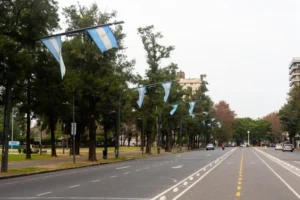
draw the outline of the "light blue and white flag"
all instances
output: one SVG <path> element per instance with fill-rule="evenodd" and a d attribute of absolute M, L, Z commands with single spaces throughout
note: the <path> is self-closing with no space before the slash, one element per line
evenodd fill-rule
<path fill-rule="evenodd" d="M 60 69 L 62 78 L 64 77 L 66 69 L 63 61 L 62 54 L 61 52 L 62 48 L 61 36 L 55 36 L 53 37 L 52 37 L 41 39 L 42 42 L 49 50 L 60 65 Z"/>
<path fill-rule="evenodd" d="M 189 102 L 190 107 L 189 110 L 189 114 L 192 115 L 194 108 L 194 107 L 196 103 L 196 101 L 192 101 L 194 102 Z"/>
<path fill-rule="evenodd" d="M 191 114 L 191 117 L 194 118 L 195 118 L 195 114 Z"/>
<path fill-rule="evenodd" d="M 205 120 L 204 121 L 203 119 L 202 124 L 205 125 Z"/>
<path fill-rule="evenodd" d="M 164 98 L 164 102 L 166 102 L 168 98 L 170 91 L 170 87 L 171 89 L 172 82 L 170 81 L 171 82 L 162 83 L 163 89 L 164 87 L 165 94 Z"/>
<path fill-rule="evenodd" d="M 178 104 L 174 105 L 172 105 L 172 110 L 170 111 L 170 115 L 173 115 L 176 111 L 178 107 Z"/>
<path fill-rule="evenodd" d="M 212 118 L 211 121 L 213 122 L 215 119 L 216 118 Z"/>
<path fill-rule="evenodd" d="M 209 123 L 210 124 L 206 124 L 211 127 L 211 124 Z"/>
<path fill-rule="evenodd" d="M 90 29 L 87 29 L 87 31 L 93 40 L 96 45 L 100 50 L 103 53 L 108 50 L 114 48 L 118 48 L 118 45 L 116 39 L 109 26 L 103 26 L 101 27 L 94 28 Z"/>
<path fill-rule="evenodd" d="M 222 126 L 220 122 L 215 123 L 217 124 L 220 129 Z"/>
<path fill-rule="evenodd" d="M 141 108 L 143 101 L 146 91 L 146 87 L 139 87 L 141 88 L 137 88 L 137 90 L 139 94 L 139 100 L 138 98 L 137 103 L 139 107 L 140 108 Z"/>

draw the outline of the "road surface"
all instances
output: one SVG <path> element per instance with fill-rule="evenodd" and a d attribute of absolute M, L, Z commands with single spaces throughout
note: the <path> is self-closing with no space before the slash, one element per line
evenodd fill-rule
<path fill-rule="evenodd" d="M 198 151 L 153 157 L 144 159 L 106 165 L 50 173 L 17 178 L 0 180 L 0 199 L 11 200 L 9 199 L 20 200 L 33 199 L 38 200 L 55 199 L 68 200 L 72 199 L 81 200 L 170 200 L 182 199 L 191 200 L 205 199 L 214 200 L 251 200 L 255 199 L 290 200 L 295 200 L 300 199 L 300 151 L 288 152 L 275 151 L 274 148 L 239 148 L 226 148 L 224 151 L 218 148 L 213 151 Z"/>

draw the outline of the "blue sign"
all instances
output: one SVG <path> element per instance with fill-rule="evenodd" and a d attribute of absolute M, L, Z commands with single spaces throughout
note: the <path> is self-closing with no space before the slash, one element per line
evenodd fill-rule
<path fill-rule="evenodd" d="M 9 141 L 9 146 L 12 147 L 18 147 L 20 144 L 20 142 L 18 141 Z"/>

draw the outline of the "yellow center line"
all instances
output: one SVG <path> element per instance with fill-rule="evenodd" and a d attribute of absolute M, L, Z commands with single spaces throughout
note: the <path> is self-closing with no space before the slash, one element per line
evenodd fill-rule
<path fill-rule="evenodd" d="M 236 197 L 238 197 L 237 200 L 239 200 L 241 196 L 241 191 L 240 193 L 242 186 L 241 188 L 242 180 L 242 176 L 243 166 L 244 150 L 243 148 L 242 152 L 240 164 L 239 174 L 238 178 L 237 187 Z"/>

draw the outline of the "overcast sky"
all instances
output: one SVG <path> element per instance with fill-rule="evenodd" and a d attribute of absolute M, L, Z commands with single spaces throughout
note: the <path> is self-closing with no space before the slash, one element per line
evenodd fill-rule
<path fill-rule="evenodd" d="M 180 69 L 185 72 L 187 78 L 199 78 L 201 74 L 207 74 L 207 80 L 209 84 L 209 94 L 215 103 L 221 100 L 228 102 L 233 110 L 237 113 L 238 117 L 247 117 L 258 118 L 277 110 L 285 103 L 289 89 L 289 82 L 288 67 L 292 58 L 300 56 L 300 0 L 294 0 L 208 0 L 187 0 L 183 1 L 175 0 L 132 0 L 128 1 L 122 0 L 58 0 L 60 8 L 74 4 L 78 1 L 82 5 L 90 5 L 96 2 L 102 11 L 117 10 L 119 20 L 125 21 L 124 30 L 127 35 L 125 43 L 128 48 L 127 54 L 129 58 L 136 59 L 137 63 L 135 67 L 136 72 L 143 75 L 147 66 L 141 40 L 137 34 L 137 27 L 152 25 L 165 36 L 161 43 L 168 45 L 174 45 L 176 49 L 172 55 L 171 61 L 177 63 Z"/>

